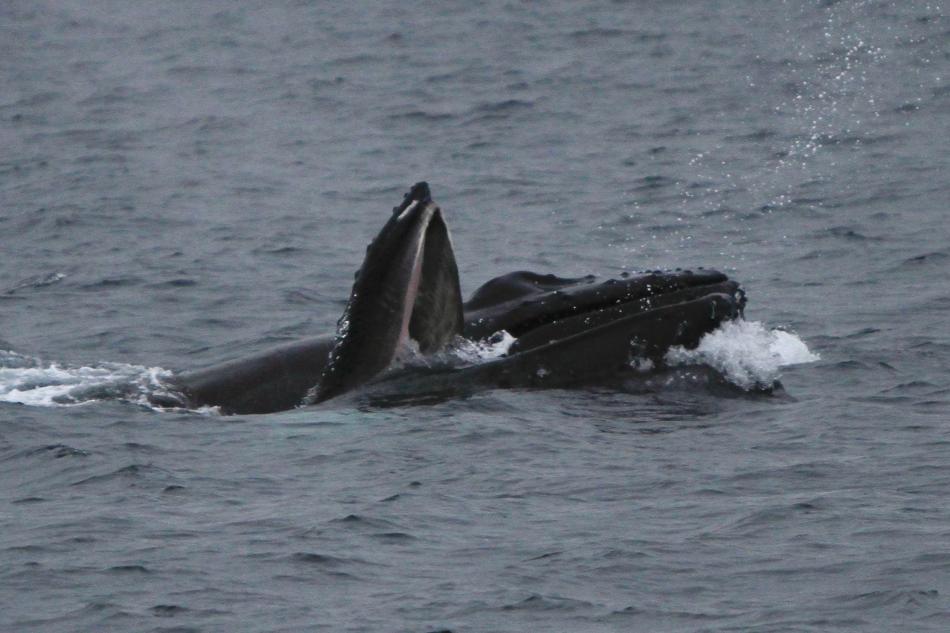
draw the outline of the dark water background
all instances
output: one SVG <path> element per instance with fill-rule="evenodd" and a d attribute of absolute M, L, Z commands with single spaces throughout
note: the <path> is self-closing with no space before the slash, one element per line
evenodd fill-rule
<path fill-rule="evenodd" d="M 0 631 L 950 631 L 950 232 L 946 221 L 950 199 L 950 28 L 941 2 L 804 2 L 403 3 L 6 1 L 0 7 L 0 340 L 0 518 Z M 159 369 L 191 368 L 333 329 L 365 246 L 409 185 L 425 178 L 449 217 L 466 294 L 491 276 L 522 268 L 568 275 L 675 266 L 716 266 L 745 282 L 748 319 L 796 332 L 822 360 L 783 369 L 784 397 L 726 395 L 687 385 L 652 391 L 490 391 L 443 403 L 382 409 L 350 405 L 242 418 L 155 410 L 119 399 L 59 407 L 43 388 Z"/>

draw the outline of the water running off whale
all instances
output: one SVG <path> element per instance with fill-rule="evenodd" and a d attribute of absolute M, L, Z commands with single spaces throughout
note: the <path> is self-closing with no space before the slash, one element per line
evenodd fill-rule
<path fill-rule="evenodd" d="M 563 387 L 595 383 L 626 372 L 660 371 L 690 363 L 709 364 L 744 389 L 772 387 L 781 365 L 810 360 L 806 346 L 795 358 L 764 354 L 749 369 L 729 354 L 730 345 L 754 336 L 755 326 L 741 320 L 746 296 L 735 281 L 714 270 L 654 272 L 603 280 L 594 277 L 568 278 L 519 271 L 488 281 L 463 304 L 451 238 L 441 209 L 433 202 L 427 183 L 416 183 L 369 246 L 334 336 L 317 337 L 285 345 L 258 355 L 204 369 L 178 373 L 104 363 L 102 370 L 45 365 L 22 356 L 10 355 L 11 364 L 0 358 L 0 400 L 45 404 L 62 404 L 113 397 L 164 407 L 213 407 L 224 413 L 268 413 L 323 402 L 371 383 L 419 370 L 411 364 L 394 373 L 393 364 L 410 346 L 423 356 L 453 359 L 435 364 L 440 382 L 489 387 Z M 723 340 L 721 326 L 731 324 L 733 334 Z"/>

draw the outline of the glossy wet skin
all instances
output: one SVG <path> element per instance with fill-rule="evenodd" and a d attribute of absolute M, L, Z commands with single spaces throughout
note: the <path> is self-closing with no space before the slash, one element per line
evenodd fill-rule
<path fill-rule="evenodd" d="M 307 339 L 253 357 L 177 376 L 173 382 L 186 406 L 218 406 L 225 413 L 267 413 L 325 401 L 383 376 L 408 334 L 425 354 L 445 349 L 458 335 L 477 341 L 504 329 L 516 338 L 505 357 L 465 368 L 446 369 L 449 379 L 498 386 L 565 386 L 588 383 L 629 369 L 632 360 L 646 359 L 658 367 L 670 346 L 695 347 L 702 336 L 727 320 L 740 317 L 746 298 L 736 282 L 716 270 L 654 271 L 599 281 L 596 277 L 566 278 L 523 271 L 510 273 L 484 283 L 464 305 L 460 297 L 457 268 L 448 231 L 440 209 L 432 201 L 425 183 L 415 185 L 369 247 L 336 335 Z"/>
<path fill-rule="evenodd" d="M 468 338 L 485 338 L 496 332 L 497 325 L 507 325 L 520 334 L 510 349 L 508 357 L 468 371 L 469 377 L 503 386 L 582 383 L 621 369 L 632 357 L 658 358 L 672 345 L 695 346 L 702 335 L 718 326 L 721 321 L 738 316 L 746 300 L 737 283 L 713 272 L 650 274 L 597 282 L 592 278 L 573 280 L 520 272 L 490 280 L 466 302 L 463 331 Z M 213 405 L 228 413 L 265 413 L 299 407 L 310 388 L 320 380 L 335 342 L 333 335 L 307 339 L 243 360 L 180 375 L 175 380 L 187 397 L 188 406 Z M 607 300 L 609 305 L 591 301 L 586 304 L 563 299 L 576 295 Z M 538 368 L 562 368 L 545 381 L 537 377 Z M 628 343 L 635 336 L 642 340 L 639 348 Z M 687 323 L 687 329 L 677 332 L 681 323 Z M 559 308 L 545 311 L 545 305 Z M 624 296 L 630 300 L 615 303 Z M 532 278 L 543 280 L 535 285 Z"/>

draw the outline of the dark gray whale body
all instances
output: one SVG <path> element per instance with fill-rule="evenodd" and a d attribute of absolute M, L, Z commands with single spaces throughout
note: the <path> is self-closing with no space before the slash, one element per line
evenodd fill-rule
<path fill-rule="evenodd" d="M 670 346 L 696 347 L 702 336 L 728 320 L 739 318 L 745 303 L 744 291 L 724 274 L 711 270 L 651 272 L 604 280 L 592 276 L 571 279 L 518 271 L 488 281 L 463 304 L 451 240 L 441 211 L 432 200 L 426 182 L 415 185 L 368 248 L 335 336 L 316 337 L 282 346 L 252 357 L 174 376 L 170 386 L 181 396 L 157 404 L 194 407 L 217 406 L 225 413 L 268 413 L 321 402 L 379 379 L 411 338 L 423 355 L 442 351 L 460 337 L 478 341 L 504 330 L 516 338 L 502 358 L 466 366 L 441 368 L 441 378 L 500 387 L 563 386 L 587 383 L 628 370 L 633 362 L 660 367 Z"/>

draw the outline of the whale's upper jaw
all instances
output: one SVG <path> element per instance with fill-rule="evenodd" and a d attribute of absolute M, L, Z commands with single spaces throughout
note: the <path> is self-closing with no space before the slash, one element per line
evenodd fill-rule
<path fill-rule="evenodd" d="M 461 332 L 463 316 L 458 272 L 451 241 L 441 210 L 432 200 L 428 185 L 423 181 L 413 186 L 368 248 L 362 265 L 357 272 L 348 304 L 338 324 L 337 341 L 320 381 L 308 398 L 312 403 L 326 400 L 365 383 L 383 371 L 392 363 L 407 338 L 413 338 L 425 354 L 437 351 Z"/>

